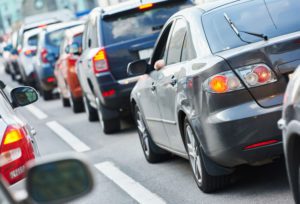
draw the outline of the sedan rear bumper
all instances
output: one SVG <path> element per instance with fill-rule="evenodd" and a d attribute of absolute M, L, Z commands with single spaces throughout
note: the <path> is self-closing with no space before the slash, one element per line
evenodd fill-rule
<path fill-rule="evenodd" d="M 282 134 L 276 125 L 281 116 L 281 107 L 265 108 L 259 107 L 255 101 L 247 103 L 214 113 L 205 118 L 199 116 L 192 119 L 192 122 L 199 137 L 206 155 L 218 164 L 227 167 L 233 167 L 244 164 L 259 165 L 267 162 L 279 156 L 283 153 L 282 140 Z M 268 141 L 279 141 L 269 145 L 246 149 L 251 145 Z"/>

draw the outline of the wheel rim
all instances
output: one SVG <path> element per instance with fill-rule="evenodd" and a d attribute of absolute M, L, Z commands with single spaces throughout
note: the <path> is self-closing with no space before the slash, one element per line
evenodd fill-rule
<path fill-rule="evenodd" d="M 148 157 L 150 155 L 149 146 L 150 148 L 149 141 L 149 136 L 146 129 L 145 125 L 142 119 L 142 116 L 140 111 L 137 111 L 137 126 L 140 138 L 142 145 L 143 150 Z"/>
<path fill-rule="evenodd" d="M 202 170 L 201 161 L 200 150 L 195 138 L 195 136 L 190 126 L 188 125 L 186 129 L 187 143 L 187 150 L 189 157 L 190 163 L 195 177 L 198 183 L 201 184 L 202 182 Z"/>

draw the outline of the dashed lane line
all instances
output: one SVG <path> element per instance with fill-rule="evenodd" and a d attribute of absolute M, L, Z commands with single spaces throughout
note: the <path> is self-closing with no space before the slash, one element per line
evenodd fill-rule
<path fill-rule="evenodd" d="M 98 171 L 99 171 L 111 180 L 129 195 L 139 203 L 142 204 L 166 204 L 166 202 L 161 198 L 147 189 L 139 183 L 124 173 L 111 162 L 105 162 L 94 165 Z"/>
<path fill-rule="evenodd" d="M 29 105 L 25 107 L 25 108 L 37 118 L 41 120 L 48 118 L 48 115 L 35 106 L 33 105 Z"/>
<path fill-rule="evenodd" d="M 81 141 L 74 135 L 57 122 L 55 121 L 50 121 L 52 122 L 47 122 L 46 125 L 63 140 L 76 151 L 79 152 L 85 152 L 90 150 L 90 147 L 89 147 L 84 143 Z"/>

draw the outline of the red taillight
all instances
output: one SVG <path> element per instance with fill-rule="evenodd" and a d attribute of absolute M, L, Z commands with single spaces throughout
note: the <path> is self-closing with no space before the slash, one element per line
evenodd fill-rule
<path fill-rule="evenodd" d="M 139 10 L 144 10 L 152 8 L 154 5 L 153 3 L 150 3 L 146 4 L 139 6 Z"/>
<path fill-rule="evenodd" d="M 36 51 L 37 50 L 31 49 L 24 51 L 25 56 L 31 57 L 29 56 L 35 55 Z"/>
<path fill-rule="evenodd" d="M 254 64 L 256 65 L 252 65 L 244 67 L 237 69 L 237 72 L 243 80 L 248 87 L 255 87 L 267 84 L 272 83 L 277 81 L 277 79 L 274 72 L 266 65 L 264 64 Z"/>
<path fill-rule="evenodd" d="M 19 55 L 22 51 L 22 48 L 18 48 L 17 52 L 18 52 Z"/>
<path fill-rule="evenodd" d="M 42 49 L 41 54 L 41 59 L 43 63 L 48 63 L 48 61 L 47 57 L 48 53 L 47 49 L 43 48 L 45 49 Z"/>
<path fill-rule="evenodd" d="M 34 158 L 34 153 L 33 148 L 31 142 L 27 138 L 27 133 L 25 129 L 18 126 L 11 125 L 7 128 L 4 134 L 0 149 L 0 171 L 3 178 L 10 184 L 12 184 L 24 178 L 25 174 L 25 166 L 26 162 Z"/>
<path fill-rule="evenodd" d="M 112 90 L 104 91 L 102 92 L 102 96 L 105 97 L 109 97 L 115 95 L 116 92 L 113 88 Z"/>
<path fill-rule="evenodd" d="M 97 52 L 97 53 L 93 58 L 93 70 L 95 74 L 102 73 L 100 72 L 105 72 L 109 70 L 107 57 L 105 49 L 102 49 Z"/>
<path fill-rule="evenodd" d="M 271 78 L 272 73 L 271 72 L 269 69 L 264 66 L 257 66 L 259 67 L 255 67 L 253 70 L 253 74 L 254 72 L 258 77 L 258 82 L 260 83 L 264 83 L 268 82 Z"/>
<path fill-rule="evenodd" d="M 269 141 L 265 141 L 253 144 L 245 147 L 244 150 L 247 150 L 256 148 L 265 146 L 274 144 L 280 142 L 279 140 L 267 140 Z"/>
<path fill-rule="evenodd" d="M 52 83 L 56 81 L 55 77 L 49 77 L 45 80 L 49 83 Z"/>

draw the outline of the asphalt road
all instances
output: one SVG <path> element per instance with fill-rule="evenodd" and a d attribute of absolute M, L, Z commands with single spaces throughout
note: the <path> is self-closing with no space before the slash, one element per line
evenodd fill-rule
<path fill-rule="evenodd" d="M 101 130 L 100 123 L 96 122 L 92 123 L 88 122 L 86 114 L 73 114 L 70 108 L 63 108 L 60 100 L 58 99 L 47 102 L 41 100 L 29 108 L 18 109 L 37 131 L 36 139 L 42 156 L 70 152 L 82 152 L 89 161 L 94 172 L 96 184 L 96 187 L 92 193 L 85 197 L 73 203 L 93 203 L 97 204 L 102 203 L 108 204 L 147 203 L 169 203 L 173 204 L 194 203 L 216 204 L 221 203 L 239 204 L 244 203 L 278 203 L 282 204 L 293 203 L 291 194 L 288 186 L 284 162 L 280 160 L 272 164 L 261 167 L 244 167 L 237 170 L 235 183 L 223 190 L 213 194 L 204 194 L 197 187 L 192 177 L 192 173 L 188 161 L 175 157 L 169 161 L 159 164 L 152 165 L 147 163 L 142 152 L 136 131 L 132 124 L 123 124 L 124 128 L 120 133 L 111 135 L 105 135 Z M 0 79 L 7 83 L 11 87 L 19 86 L 14 82 L 12 82 L 8 76 L 3 73 L 3 69 L 1 66 Z"/>

